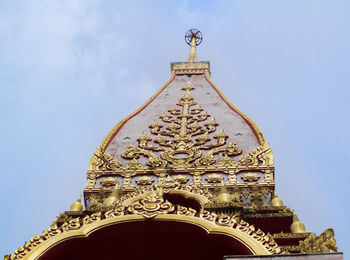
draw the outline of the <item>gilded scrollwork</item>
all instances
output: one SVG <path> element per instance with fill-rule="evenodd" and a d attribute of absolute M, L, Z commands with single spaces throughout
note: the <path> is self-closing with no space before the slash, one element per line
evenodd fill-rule
<path fill-rule="evenodd" d="M 223 176 L 222 175 L 213 173 L 214 174 L 211 174 L 205 177 L 205 179 L 206 179 L 208 183 L 219 183 L 223 180 Z"/>
<path fill-rule="evenodd" d="M 197 212 L 194 209 L 185 207 L 180 205 L 177 205 L 177 214 L 180 215 L 195 216 Z"/>
<path fill-rule="evenodd" d="M 74 230 L 79 229 L 81 226 L 80 218 L 79 217 L 74 219 L 73 219 L 68 222 L 66 222 L 62 225 L 62 229 L 65 231 Z"/>
<path fill-rule="evenodd" d="M 260 178 L 260 176 L 256 173 L 248 173 L 244 174 L 241 178 L 243 181 L 248 182 L 255 182 L 259 180 Z"/>
<path fill-rule="evenodd" d="M 125 211 L 125 207 L 123 206 L 118 206 L 115 208 L 110 210 L 105 213 L 105 216 L 107 219 L 116 217 L 124 215 Z"/>
<path fill-rule="evenodd" d="M 239 160 L 240 165 L 249 166 L 268 165 L 273 165 L 273 156 L 272 152 L 268 143 L 264 143 L 264 144 L 255 149 L 244 156 Z"/>
<path fill-rule="evenodd" d="M 338 251 L 334 237 L 334 232 L 332 228 L 326 230 L 317 237 L 316 237 L 315 233 L 310 233 L 309 237 L 299 243 L 299 246 L 301 250 L 301 253 L 319 253 L 332 252 L 336 252 Z"/>
<path fill-rule="evenodd" d="M 143 176 L 138 178 L 137 177 L 136 182 L 137 184 L 142 186 L 145 185 L 151 185 L 154 181 L 155 180 L 151 177 L 147 176 Z"/>
<path fill-rule="evenodd" d="M 190 82 L 189 82 L 182 88 L 185 92 L 179 100 L 176 105 L 168 109 L 168 113 L 163 114 L 159 118 L 161 122 L 156 120 L 149 125 L 151 136 L 144 132 L 138 138 L 138 147 L 131 144 L 128 147 L 121 155 L 124 159 L 135 160 L 141 156 L 149 158 L 146 165 L 154 169 L 166 167 L 168 165 L 173 168 L 185 167 L 191 167 L 193 162 L 197 166 L 208 166 L 215 165 L 217 159 L 214 155 L 222 154 L 226 160 L 219 162 L 232 165 L 234 162 L 228 162 L 229 156 L 241 155 L 242 151 L 233 140 L 227 144 L 228 135 L 223 130 L 217 131 L 218 124 L 214 118 L 209 119 L 210 115 L 204 111 L 196 102 L 191 93 L 194 88 Z M 204 149 L 208 152 L 203 154 Z"/>
<path fill-rule="evenodd" d="M 95 151 L 95 152 L 93 156 L 90 161 L 89 171 L 90 170 L 94 171 L 97 170 L 103 170 L 112 171 L 120 168 L 121 167 L 121 163 L 115 158 L 111 155 L 109 154 L 101 148 L 100 148 Z"/>
<path fill-rule="evenodd" d="M 186 184 L 189 180 L 189 178 L 187 176 L 183 175 L 176 175 L 172 178 L 174 178 L 174 180 L 181 184 Z"/>
<path fill-rule="evenodd" d="M 88 215 L 83 218 L 83 224 L 86 225 L 91 224 L 99 220 L 101 220 L 101 212 L 97 212 L 95 213 L 91 214 L 93 215 Z"/>
<path fill-rule="evenodd" d="M 117 179 L 114 177 L 109 177 L 104 179 L 99 183 L 103 186 L 101 187 L 107 188 L 111 188 L 115 186 L 117 182 L 119 183 Z"/>
<path fill-rule="evenodd" d="M 165 214 L 173 212 L 175 209 L 174 205 L 173 205 L 169 202 L 164 200 L 157 192 L 152 192 L 152 193 L 148 195 L 144 198 L 131 204 L 127 209 L 129 213 L 145 216 L 143 217 L 148 218 L 152 218 L 159 214 Z"/>

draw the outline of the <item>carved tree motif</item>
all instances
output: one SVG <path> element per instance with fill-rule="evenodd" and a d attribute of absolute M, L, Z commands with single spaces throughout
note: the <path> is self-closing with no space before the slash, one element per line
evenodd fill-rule
<path fill-rule="evenodd" d="M 210 115 L 204 111 L 197 103 L 193 97 L 190 91 L 194 89 L 190 81 L 182 88 L 185 92 L 176 105 L 168 109 L 168 112 L 160 116 L 161 123 L 156 120 L 149 126 L 152 137 L 145 132 L 137 139 L 138 143 L 138 147 L 131 145 L 121 154 L 122 158 L 133 160 L 137 159 L 141 156 L 148 157 L 147 166 L 154 168 L 165 167 L 169 163 L 171 167 L 175 168 L 182 167 L 190 167 L 192 163 L 198 166 L 205 166 L 214 165 L 216 161 L 215 155 L 220 153 L 224 155 L 225 160 L 219 163 L 234 165 L 228 159 L 234 161 L 228 156 L 234 156 L 242 153 L 242 150 L 232 141 L 226 145 L 227 135 L 223 130 L 216 132 L 218 124 L 214 118 L 208 119 Z M 153 152 L 161 152 L 159 157 Z M 209 151 L 203 155 L 203 150 Z"/>

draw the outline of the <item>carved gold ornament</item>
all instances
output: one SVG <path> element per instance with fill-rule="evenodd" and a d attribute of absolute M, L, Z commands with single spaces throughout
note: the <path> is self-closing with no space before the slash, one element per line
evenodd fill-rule
<path fill-rule="evenodd" d="M 258 174 L 254 173 L 248 173 L 244 174 L 241 178 L 243 181 L 248 182 L 255 182 L 259 180 L 260 178 L 260 176 Z"/>
<path fill-rule="evenodd" d="M 95 153 L 91 159 L 90 162 L 89 170 L 115 170 L 121 167 L 121 165 L 119 161 L 111 155 L 106 152 L 101 148 L 99 149 L 97 149 Z"/>
<path fill-rule="evenodd" d="M 186 184 L 189 180 L 189 178 L 187 176 L 183 175 L 176 175 L 172 177 L 174 178 L 174 180 L 181 184 Z"/>
<path fill-rule="evenodd" d="M 140 178 L 136 179 L 136 183 L 139 185 L 151 185 L 154 181 L 154 179 L 150 177 L 146 176 L 141 176 L 143 177 L 138 177 Z"/>
<path fill-rule="evenodd" d="M 217 160 L 214 155 L 222 154 L 226 160 L 231 158 L 229 156 L 241 155 L 242 151 L 233 140 L 227 144 L 228 135 L 223 130 L 217 131 L 218 124 L 214 118 L 209 119 L 210 115 L 204 111 L 196 102 L 191 93 L 194 88 L 190 82 L 189 82 L 182 88 L 185 92 L 176 105 L 168 109 L 168 112 L 160 116 L 160 122 L 156 120 L 149 126 L 152 137 L 144 131 L 138 138 L 138 147 L 131 144 L 121 155 L 125 159 L 135 160 L 142 156 L 148 158 L 146 165 L 152 168 L 163 168 L 168 165 L 173 168 L 182 168 L 191 167 L 193 163 L 197 166 L 210 166 L 215 164 Z M 203 155 L 203 151 L 208 151 L 204 154 Z"/>
<path fill-rule="evenodd" d="M 113 177 L 109 177 L 104 179 L 100 182 L 102 186 L 106 188 L 110 188 L 115 186 L 117 182 L 119 183 L 117 179 Z"/>
<path fill-rule="evenodd" d="M 212 174 L 211 174 L 205 177 L 205 179 L 206 179 L 208 183 L 219 183 L 223 180 L 223 176 L 219 174 L 214 174 L 216 173 Z"/>
<path fill-rule="evenodd" d="M 175 208 L 170 202 L 166 201 L 160 196 L 155 192 L 153 192 L 145 198 L 135 202 L 131 204 L 128 208 L 128 212 L 144 216 L 146 218 L 152 218 L 156 216 L 158 214 L 164 214 L 174 212 Z"/>
<path fill-rule="evenodd" d="M 307 238 L 299 243 L 299 246 L 301 250 L 301 253 L 318 253 L 333 252 L 337 252 L 338 248 L 337 250 L 336 242 L 334 238 L 334 233 L 333 229 L 327 229 L 317 237 L 314 233 L 311 233 L 308 238 Z"/>

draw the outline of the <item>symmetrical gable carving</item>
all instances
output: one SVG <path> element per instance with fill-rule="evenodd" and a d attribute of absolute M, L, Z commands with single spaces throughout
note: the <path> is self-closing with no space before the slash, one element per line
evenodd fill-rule
<path fill-rule="evenodd" d="M 151 137 L 145 132 L 137 139 L 138 143 L 138 147 L 131 145 L 120 155 L 124 158 L 132 160 L 143 156 L 148 158 L 147 165 L 152 168 L 166 167 L 167 166 L 172 168 L 196 166 L 203 166 L 214 165 L 217 161 L 215 155 L 220 153 L 226 156 L 235 156 L 241 154 L 242 151 L 233 140 L 227 144 L 228 135 L 222 130 L 217 131 L 218 124 L 213 117 L 209 119 L 210 115 L 201 108 L 193 97 L 190 91 L 194 89 L 190 81 L 182 88 L 185 92 L 175 106 L 169 108 L 167 113 L 163 114 L 160 118 L 149 125 Z"/>

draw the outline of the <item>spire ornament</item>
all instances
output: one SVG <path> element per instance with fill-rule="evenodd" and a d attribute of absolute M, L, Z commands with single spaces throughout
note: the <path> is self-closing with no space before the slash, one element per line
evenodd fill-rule
<path fill-rule="evenodd" d="M 203 38 L 201 33 L 199 30 L 195 29 L 191 29 L 187 31 L 185 35 L 185 40 L 187 44 L 191 46 L 190 52 L 187 61 L 190 62 L 197 62 L 198 60 L 196 53 L 196 46 L 197 46 L 201 43 Z"/>

